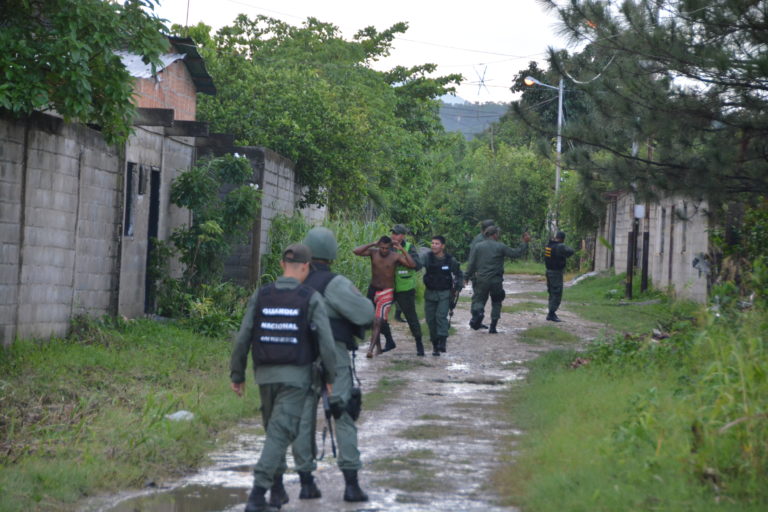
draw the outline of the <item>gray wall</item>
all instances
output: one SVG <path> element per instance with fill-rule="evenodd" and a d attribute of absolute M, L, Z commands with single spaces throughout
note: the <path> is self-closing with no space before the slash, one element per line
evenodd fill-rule
<path fill-rule="evenodd" d="M 168 136 L 162 127 L 138 127 L 127 143 L 122 157 L 115 148 L 106 144 L 99 132 L 82 125 L 65 123 L 59 118 L 41 113 L 20 121 L 0 113 L 0 344 L 7 345 L 17 338 L 42 338 L 67 333 L 72 315 L 121 315 L 132 318 L 145 314 L 145 289 L 152 169 L 160 174 L 157 234 L 164 241 L 177 226 L 190 223 L 190 212 L 170 205 L 170 187 L 173 179 L 193 165 L 198 153 L 240 152 L 248 157 L 254 169 L 254 181 L 263 191 L 262 210 L 246 243 L 236 249 L 227 266 L 226 277 L 246 286 L 258 282 L 260 256 L 269 249 L 268 233 L 274 216 L 294 214 L 298 198 L 292 162 L 266 148 L 225 146 L 213 151 L 206 146 L 206 138 Z M 145 182 L 142 190 L 138 174 L 127 191 L 129 163 L 144 167 Z M 133 231 L 125 233 L 126 203 L 131 202 Z M 322 220 L 324 208 L 306 210 L 307 219 Z M 178 262 L 172 262 L 171 274 L 180 275 Z"/>
<path fill-rule="evenodd" d="M 37 337 L 65 333 L 72 315 L 81 313 L 95 315 L 107 314 L 115 304 L 117 251 L 115 243 L 119 221 L 120 159 L 113 149 L 105 144 L 98 133 L 83 126 L 67 124 L 52 116 L 35 115 L 26 122 L 0 118 L 0 309 L 0 341 L 8 345 L 16 336 Z"/>
<path fill-rule="evenodd" d="M 640 220 L 637 253 L 638 266 L 636 271 L 639 276 L 642 253 L 642 232 L 649 232 L 649 277 L 654 288 L 673 292 L 677 297 L 703 302 L 708 298 L 708 276 L 695 269 L 692 263 L 697 254 L 708 252 L 709 242 L 708 238 L 709 222 L 706 203 L 673 196 L 646 205 L 646 217 Z M 616 230 L 612 252 L 598 242 L 595 255 L 595 270 L 607 270 L 622 273 L 627 271 L 628 236 L 633 226 L 635 200 L 634 195 L 624 193 L 616 195 L 607 209 L 598 235 L 611 242 L 611 231 Z"/>

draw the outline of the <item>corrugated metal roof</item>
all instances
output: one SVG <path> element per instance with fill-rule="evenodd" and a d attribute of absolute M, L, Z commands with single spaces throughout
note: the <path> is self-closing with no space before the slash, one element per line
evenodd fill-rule
<path fill-rule="evenodd" d="M 198 52 L 195 42 L 190 38 L 168 36 L 172 49 L 178 53 L 169 53 L 159 56 L 163 66 L 156 68 L 157 74 L 176 61 L 182 59 L 190 74 L 197 91 L 211 95 L 216 95 L 216 89 L 212 78 L 208 73 L 203 59 Z M 138 78 L 149 78 L 153 77 L 151 66 L 143 62 L 141 56 L 123 51 L 114 52 L 118 55 L 131 76 Z"/>
<path fill-rule="evenodd" d="M 142 56 L 123 51 L 118 51 L 114 53 L 119 56 L 123 64 L 131 76 L 137 78 L 152 78 L 152 72 L 151 65 L 143 63 Z M 184 53 L 174 53 L 172 54 L 164 54 L 159 57 L 163 66 L 156 68 L 156 72 L 160 72 L 177 60 L 186 58 Z"/>

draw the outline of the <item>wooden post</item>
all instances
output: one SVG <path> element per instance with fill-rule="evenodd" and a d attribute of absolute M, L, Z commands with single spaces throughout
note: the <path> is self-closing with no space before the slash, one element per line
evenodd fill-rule
<path fill-rule="evenodd" d="M 641 292 L 645 292 L 648 287 L 648 272 L 649 254 L 648 256 L 649 248 L 649 232 L 646 230 L 643 234 L 643 253 L 642 257 L 641 278 Z"/>
<path fill-rule="evenodd" d="M 630 231 L 628 234 L 627 257 L 627 261 L 625 298 L 631 300 L 632 298 L 632 285 L 634 269 L 634 256 L 635 248 L 634 231 Z"/>

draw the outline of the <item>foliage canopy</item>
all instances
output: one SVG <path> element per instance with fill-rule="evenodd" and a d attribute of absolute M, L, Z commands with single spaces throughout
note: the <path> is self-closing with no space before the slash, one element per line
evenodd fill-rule
<path fill-rule="evenodd" d="M 130 0 L 120 3 L 97 0 L 5 0 L 0 6 L 0 68 L 3 78 L 0 88 L 0 106 L 17 115 L 28 115 L 36 111 L 55 110 L 67 120 L 100 125 L 108 142 L 122 141 L 129 135 L 135 110 L 132 100 L 133 80 L 114 51 L 125 50 L 142 56 L 145 62 L 157 63 L 159 56 L 168 46 L 162 21 L 151 13 L 157 0 Z"/>
<path fill-rule="evenodd" d="M 649 197 L 668 191 L 681 192 L 693 197 L 718 201 L 740 194 L 764 195 L 768 190 L 768 63 L 765 3 L 734 0 L 652 0 L 614 1 L 574 0 L 565 4 L 548 0 L 541 2 L 559 13 L 565 35 L 584 48 L 575 58 L 550 50 L 550 58 L 559 75 L 567 77 L 577 90 L 588 97 L 591 115 L 573 116 L 566 125 L 564 136 L 576 146 L 565 154 L 567 163 L 587 176 L 599 176 L 611 181 L 617 189 L 635 190 Z M 611 156 L 608 160 L 595 158 L 600 151 Z M 552 132 L 552 127 L 542 124 L 540 129 Z"/>
<path fill-rule="evenodd" d="M 335 26 L 310 17 L 300 28 L 262 15 L 251 19 L 241 14 L 232 24 L 211 35 L 209 27 L 200 24 L 187 32 L 204 46 L 204 54 L 219 91 L 216 98 L 200 98 L 199 115 L 219 131 L 233 133 L 241 144 L 266 146 L 293 160 L 303 190 L 305 203 L 327 204 L 334 211 L 359 211 L 370 199 L 383 210 L 398 210 L 406 217 L 419 218 L 420 197 L 413 192 L 427 181 L 426 145 L 442 135 L 435 98 L 450 90 L 450 85 L 461 78 L 457 75 L 429 78 L 435 67 L 429 64 L 407 68 L 398 67 L 386 73 L 370 69 L 370 63 L 388 54 L 395 35 L 408 29 L 406 23 L 398 23 L 380 33 L 370 26 L 358 32 L 352 41 L 344 40 Z"/>

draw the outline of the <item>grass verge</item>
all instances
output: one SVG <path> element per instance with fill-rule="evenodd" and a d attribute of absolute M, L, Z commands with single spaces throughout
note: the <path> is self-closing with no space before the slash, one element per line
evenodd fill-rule
<path fill-rule="evenodd" d="M 514 504 L 526 511 L 615 511 L 619 510 L 700 511 L 755 511 L 768 509 L 768 417 L 764 397 L 768 395 L 768 379 L 764 370 L 768 362 L 768 316 L 763 308 L 742 312 L 722 307 L 715 311 L 662 298 L 660 302 L 622 306 L 612 305 L 613 278 L 600 278 L 568 290 L 588 307 L 600 305 L 617 308 L 625 318 L 614 320 L 615 324 L 636 330 L 593 343 L 584 353 L 562 350 L 549 352 L 531 363 L 525 384 L 513 384 L 505 397 L 507 419 L 525 431 L 523 436 L 508 439 L 504 452 L 516 454 L 502 457 L 500 470 L 494 475 L 494 486 L 507 504 Z M 658 328 L 670 337 L 657 340 L 648 334 L 651 328 Z M 659 305 L 664 307 L 649 315 L 640 313 Z"/>
<path fill-rule="evenodd" d="M 256 414 L 259 394 L 251 392 L 248 400 L 240 400 L 228 389 L 229 342 L 203 337 L 170 325 L 137 320 L 110 325 L 91 323 L 83 324 L 77 336 L 43 343 L 29 341 L 19 342 L 0 352 L 0 430 L 2 434 L 0 451 L 0 512 L 65 509 L 80 499 L 104 490 L 140 485 L 149 480 L 158 480 L 187 471 L 203 462 L 215 432 L 241 417 Z M 192 421 L 169 421 L 165 415 L 184 409 L 195 414 Z"/>

